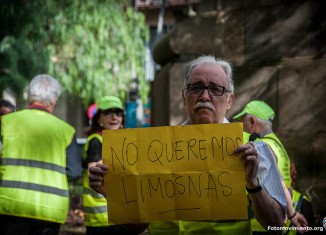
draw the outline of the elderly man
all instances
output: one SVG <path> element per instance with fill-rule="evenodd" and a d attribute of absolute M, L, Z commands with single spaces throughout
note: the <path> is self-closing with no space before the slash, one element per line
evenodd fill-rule
<path fill-rule="evenodd" d="M 182 91 L 183 100 L 187 110 L 189 118 L 183 125 L 222 123 L 228 122 L 225 117 L 226 112 L 230 109 L 234 100 L 232 73 L 231 67 L 229 63 L 225 61 L 216 59 L 211 56 L 202 56 L 191 62 L 186 72 L 184 87 Z M 263 142 L 249 143 L 239 146 L 235 151 L 236 154 L 241 153 L 244 162 L 246 187 L 249 196 L 251 208 L 261 224 L 267 229 L 270 226 L 282 226 L 285 212 L 286 202 L 279 175 L 272 154 L 267 146 Z M 242 221 L 225 222 L 207 221 L 170 221 L 172 222 L 150 223 L 149 230 L 149 234 L 250 234 L 250 220 L 249 219 Z M 90 173 L 89 178 L 90 185 L 94 190 L 104 193 L 103 184 L 103 176 L 109 167 L 99 164 L 97 166 L 89 169 Z"/>
<path fill-rule="evenodd" d="M 292 204 L 291 199 L 290 191 L 292 191 L 291 187 L 290 164 L 290 159 L 283 145 L 280 140 L 272 130 L 272 122 L 274 118 L 275 114 L 274 110 L 266 103 L 262 101 L 258 100 L 253 100 L 248 103 L 241 112 L 232 118 L 236 120 L 241 120 L 243 124 L 244 131 L 251 134 L 255 133 L 255 137 L 264 142 L 273 150 L 274 156 L 278 166 L 280 172 L 283 178 L 284 183 L 283 187 L 288 201 L 287 215 L 292 224 L 298 227 L 304 227 L 308 225 L 308 224 L 304 216 L 300 213 L 296 211 Z M 264 231 L 254 220 L 251 221 L 253 222 L 252 227 L 253 233 L 257 232 L 260 233 Z M 299 230 L 300 233 L 304 231 Z"/>
<path fill-rule="evenodd" d="M 74 138 L 75 130 L 71 125 L 56 117 L 52 113 L 62 90 L 60 83 L 50 75 L 42 74 L 33 78 L 27 89 L 29 108 L 2 116 L 2 129 L 3 145 L 0 162 L 0 235 L 22 235 L 35 234 L 58 235 L 61 224 L 65 222 L 69 206 L 69 189 L 67 175 L 72 179 L 80 178 L 82 170 L 81 156 L 73 155 L 78 146 Z"/>

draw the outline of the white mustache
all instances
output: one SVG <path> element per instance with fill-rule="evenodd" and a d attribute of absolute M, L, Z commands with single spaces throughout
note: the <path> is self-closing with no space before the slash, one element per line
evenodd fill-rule
<path fill-rule="evenodd" d="M 204 102 L 201 101 L 197 102 L 193 109 L 196 111 L 197 110 L 204 107 L 205 108 L 207 108 L 213 111 L 215 111 L 215 109 L 213 105 L 209 102 Z"/>

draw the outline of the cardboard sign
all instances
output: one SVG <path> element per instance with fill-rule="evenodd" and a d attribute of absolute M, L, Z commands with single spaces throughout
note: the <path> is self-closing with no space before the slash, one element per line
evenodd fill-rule
<path fill-rule="evenodd" d="M 243 143 L 243 132 L 242 123 L 231 123 L 229 124 L 209 124 L 169 127 L 138 128 L 133 129 L 108 130 L 103 132 L 103 162 L 110 167 L 104 179 L 108 205 L 108 211 L 109 221 L 115 223 L 140 223 L 153 221 L 176 220 L 214 220 L 247 219 L 247 208 L 245 190 L 244 168 L 241 156 L 233 154 L 234 150 Z"/>

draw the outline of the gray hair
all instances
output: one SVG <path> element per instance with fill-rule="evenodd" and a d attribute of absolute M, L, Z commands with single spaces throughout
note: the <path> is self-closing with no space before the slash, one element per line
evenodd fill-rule
<path fill-rule="evenodd" d="M 230 63 L 224 60 L 216 58 L 213 56 L 207 55 L 203 55 L 205 56 L 201 56 L 194 60 L 190 62 L 187 68 L 184 81 L 184 86 L 186 86 L 189 78 L 190 74 L 195 67 L 202 64 L 210 63 L 215 64 L 221 67 L 225 73 L 229 81 L 229 88 L 233 93 L 234 89 L 234 83 L 232 75 L 232 68 Z"/>
<path fill-rule="evenodd" d="M 270 127 L 268 128 L 272 128 L 272 124 L 273 126 L 272 120 L 265 120 L 256 116 L 255 116 L 258 120 L 259 121 L 265 126 Z M 253 116 L 255 115 L 250 115 L 252 116 Z M 251 114 L 247 114 L 249 115 Z"/>
<path fill-rule="evenodd" d="M 45 74 L 41 74 L 36 76 L 31 80 L 31 81 L 28 87 L 27 92 L 27 100 L 28 104 L 32 104 L 33 102 L 37 101 L 41 103 L 46 106 L 49 106 L 53 100 L 59 98 L 60 95 L 62 90 L 61 84 L 56 79 L 49 75 Z"/>
<path fill-rule="evenodd" d="M 272 129 L 273 124 L 272 120 L 265 120 L 254 115 L 246 113 L 245 116 L 250 117 L 255 117 L 259 123 L 263 125 L 265 127 Z"/>

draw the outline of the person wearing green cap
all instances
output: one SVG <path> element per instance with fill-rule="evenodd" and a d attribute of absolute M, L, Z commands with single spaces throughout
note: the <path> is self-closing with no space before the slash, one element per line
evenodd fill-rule
<path fill-rule="evenodd" d="M 298 227 L 302 227 L 307 226 L 307 222 L 304 216 L 296 211 L 293 207 L 291 200 L 291 196 L 288 190 L 291 186 L 290 163 L 290 159 L 283 145 L 280 140 L 275 134 L 272 129 L 272 122 L 275 116 L 275 112 L 268 104 L 263 101 L 257 100 L 253 100 L 248 103 L 243 109 L 242 111 L 234 116 L 233 119 L 242 121 L 243 125 L 244 131 L 258 138 L 268 144 L 272 150 L 280 172 L 283 178 L 285 195 L 287 196 L 288 205 L 287 212 L 288 217 L 294 225 Z M 265 231 L 254 218 L 252 221 L 252 228 L 253 234 L 257 234 L 261 232 Z"/>
<path fill-rule="evenodd" d="M 102 162 L 102 130 L 111 130 L 124 128 L 125 119 L 123 103 L 118 97 L 112 96 L 104 96 L 96 102 L 96 111 L 91 120 L 91 129 L 90 131 L 84 147 L 84 171 L 83 186 L 84 190 L 83 195 L 83 206 L 85 217 L 86 235 L 109 234 L 137 234 L 138 232 L 132 232 L 128 226 L 111 224 L 108 220 L 107 202 L 104 196 L 97 193 L 90 188 L 88 184 L 88 167 Z"/>
<path fill-rule="evenodd" d="M 244 131 L 250 133 L 257 133 L 261 139 L 269 145 L 272 149 L 275 154 L 276 160 L 280 171 L 286 185 L 289 188 L 291 184 L 290 169 L 290 159 L 283 145 L 279 139 L 275 134 L 272 129 L 272 122 L 275 116 L 275 112 L 273 110 L 269 105 L 262 101 L 257 100 L 253 100 L 248 103 L 241 112 L 232 118 L 236 120 L 241 120 L 243 123 Z"/>
<path fill-rule="evenodd" d="M 233 117 L 233 119 L 238 119 L 242 117 L 247 114 L 253 115 L 257 117 L 266 121 L 272 122 L 275 116 L 275 112 L 273 110 L 269 105 L 262 101 L 257 100 L 253 100 L 248 103 L 241 112 Z"/>

